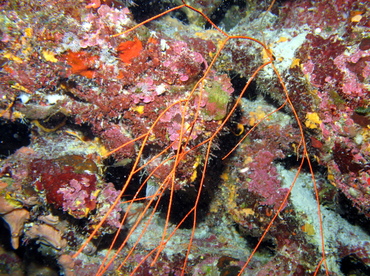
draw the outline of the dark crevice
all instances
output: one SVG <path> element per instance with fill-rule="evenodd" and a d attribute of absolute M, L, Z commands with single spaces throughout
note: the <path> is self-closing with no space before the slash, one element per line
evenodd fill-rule
<path fill-rule="evenodd" d="M 235 72 L 234 72 L 229 73 L 229 74 L 232 85 L 234 89 L 233 95 L 235 98 L 239 96 L 244 88 L 248 80 L 248 79 L 239 74 Z M 257 85 L 255 81 L 252 81 L 246 90 L 243 95 L 243 98 L 247 99 L 251 101 L 255 101 L 257 99 L 258 95 Z"/>
<path fill-rule="evenodd" d="M 261 243 L 258 248 L 256 252 L 266 256 L 270 256 L 271 257 L 275 255 L 276 255 L 277 244 L 272 240 L 274 239 L 269 239 L 265 238 Z M 247 246 L 251 248 L 255 248 L 257 245 L 259 241 L 260 237 L 256 237 L 248 234 L 247 233 L 242 226 L 238 225 L 236 225 L 236 229 L 245 240 L 247 242 Z"/>
<path fill-rule="evenodd" d="M 68 117 L 66 124 L 67 125 L 69 130 L 73 132 L 79 132 L 81 135 L 80 139 L 81 138 L 85 141 L 92 141 L 96 137 L 93 132 L 91 125 L 88 123 L 76 124 L 73 119 L 69 118 Z"/>
<path fill-rule="evenodd" d="M 108 249 L 112 246 L 112 242 L 114 241 L 114 245 L 111 249 L 117 250 L 121 245 L 123 243 L 127 236 L 127 231 L 123 230 L 120 230 L 120 232 L 116 238 L 116 233 L 102 235 L 98 236 L 95 240 L 92 241 L 96 247 L 97 252 L 102 251 L 100 250 Z"/>
<path fill-rule="evenodd" d="M 136 22 L 141 22 L 168 10 L 176 6 L 172 1 L 168 1 L 140 0 L 135 0 L 135 5 L 131 5 L 129 8 L 131 11 Z M 185 24 L 189 24 L 188 19 L 184 11 L 177 10 L 170 13 L 169 16 L 176 18 Z"/>
<path fill-rule="evenodd" d="M 58 112 L 44 119 L 41 119 L 37 120 L 40 125 L 46 130 L 48 130 L 52 131 L 57 129 L 64 125 L 66 122 L 67 118 L 65 114 L 61 112 Z"/>
<path fill-rule="evenodd" d="M 0 158 L 4 158 L 14 153 L 15 151 L 24 146 L 28 146 L 30 143 L 30 134 L 29 125 L 24 124 L 19 121 L 14 121 L 14 122 L 0 119 Z"/>
<path fill-rule="evenodd" d="M 105 165 L 106 167 L 104 177 L 105 182 L 112 182 L 116 190 L 121 190 L 126 182 L 129 175 L 132 169 L 132 163 L 123 164 L 122 163 L 115 163 L 114 157 L 113 159 L 112 157 L 105 160 Z M 146 179 L 147 175 L 141 174 L 140 176 L 136 174 L 131 180 L 130 183 L 126 189 L 125 193 L 123 197 L 128 200 L 132 199 L 136 193 L 140 188 L 142 184 L 141 183 Z M 139 197 L 145 197 L 145 191 L 146 187 L 144 186 L 139 193 Z"/>
<path fill-rule="evenodd" d="M 0 219 L 0 234 L 1 232 L 0 238 L 0 242 L 1 246 L 5 251 L 9 251 L 13 250 L 11 243 L 11 235 L 10 231 L 9 226 L 1 217 Z"/>
<path fill-rule="evenodd" d="M 353 204 L 350 199 L 347 198 L 343 193 L 339 192 L 338 191 L 337 198 L 337 211 L 340 215 L 343 218 L 349 222 L 350 224 L 359 226 L 365 232 L 369 235 L 370 235 L 370 219 L 360 212 L 357 208 L 353 206 Z"/>
<path fill-rule="evenodd" d="M 59 266 L 55 257 L 56 256 L 52 254 L 52 250 L 46 246 L 39 244 L 35 241 L 30 241 L 28 245 L 20 248 L 22 256 L 23 254 L 22 259 L 27 269 L 27 275 L 35 275 L 34 272 L 36 272 L 36 275 L 44 275 L 43 273 L 47 271 L 57 273 L 55 274 L 60 275 L 60 270 Z M 50 250 L 50 254 L 43 252 L 43 250 Z"/>
<path fill-rule="evenodd" d="M 365 265 L 365 263 L 361 260 L 354 254 L 351 254 L 341 259 L 340 264 L 340 268 L 342 272 L 345 276 L 350 276 L 354 275 L 359 276 L 366 276 L 370 275 L 370 267 Z"/>
<path fill-rule="evenodd" d="M 270 94 L 266 93 L 263 93 L 263 98 L 267 104 L 268 104 L 276 108 L 277 109 L 281 107 L 283 102 L 279 99 L 277 99 L 273 98 Z M 278 111 L 287 114 L 291 113 L 291 111 L 288 105 L 284 105 L 286 106 Z"/>
<path fill-rule="evenodd" d="M 240 0 L 224 0 L 217 8 L 209 17 L 212 21 L 217 27 L 220 23 L 220 22 L 224 20 L 227 13 L 233 6 L 237 6 L 241 9 L 244 9 L 246 6 L 246 1 Z M 205 25 L 205 29 L 209 29 L 213 27 L 212 26 L 208 21 Z M 234 26 L 229 26 L 226 31 L 228 31 L 232 27 Z"/>
<path fill-rule="evenodd" d="M 224 170 L 225 165 L 222 159 L 236 144 L 239 141 L 240 137 L 235 135 L 232 131 L 226 132 L 227 131 L 219 134 L 218 140 L 213 142 L 215 146 L 211 153 L 211 157 L 208 163 L 206 176 L 197 207 L 197 223 L 198 223 L 204 220 L 209 210 L 209 205 L 215 195 L 218 185 L 217 183 L 222 183 L 221 176 Z M 171 209 L 171 214 L 170 219 L 171 223 L 178 224 L 190 210 L 194 207 L 195 201 L 199 192 L 199 184 L 201 180 L 203 166 L 199 166 L 197 172 L 197 178 L 192 185 L 177 191 L 174 194 Z M 166 216 L 170 200 L 170 193 L 168 190 L 165 195 L 161 199 L 160 206 L 160 210 L 163 216 Z M 226 129 L 230 129 L 232 125 L 236 123 L 240 120 L 241 112 L 237 109 L 226 125 Z M 193 227 L 193 212 L 182 224 L 180 228 L 189 228 Z"/>
<path fill-rule="evenodd" d="M 294 154 L 281 159 L 276 159 L 274 162 L 283 166 L 285 170 L 289 170 L 293 168 L 298 168 L 301 162 L 301 158 L 296 158 L 298 157 Z M 312 159 L 310 161 L 312 169 L 315 173 L 318 173 L 322 175 L 326 175 L 327 173 L 327 169 L 326 167 L 321 165 L 316 161 Z M 305 159 L 301 169 L 301 172 L 307 173 L 311 173 L 310 168 L 308 163 L 306 159 Z"/>

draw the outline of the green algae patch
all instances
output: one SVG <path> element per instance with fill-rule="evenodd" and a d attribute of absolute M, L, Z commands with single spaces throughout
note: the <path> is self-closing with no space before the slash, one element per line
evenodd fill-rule
<path fill-rule="evenodd" d="M 204 111 L 207 120 L 221 120 L 226 116 L 227 112 L 227 106 L 229 102 L 230 98 L 230 96 L 222 87 L 218 82 L 212 82 L 211 84 L 207 84 L 204 88 L 206 93 L 206 103 Z"/>

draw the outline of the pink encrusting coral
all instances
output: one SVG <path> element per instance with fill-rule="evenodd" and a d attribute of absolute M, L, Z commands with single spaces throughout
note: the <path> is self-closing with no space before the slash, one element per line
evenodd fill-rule
<path fill-rule="evenodd" d="M 89 186 L 95 183 L 89 183 L 90 179 L 82 177 L 80 181 L 75 179 L 71 179 L 67 185 L 62 187 L 58 189 L 57 193 L 62 194 L 63 198 L 62 206 L 63 210 L 69 213 L 78 218 L 86 215 L 89 211 L 94 210 L 96 206 L 96 202 L 97 194 L 90 193 Z"/>
<path fill-rule="evenodd" d="M 186 82 L 190 79 L 192 79 L 197 76 L 201 73 L 202 67 L 206 70 L 206 61 L 202 55 L 189 49 L 189 45 L 185 42 L 181 41 L 174 41 L 167 46 L 166 55 L 163 61 L 163 66 L 165 67 L 164 72 L 172 78 L 171 82 L 179 81 L 182 82 Z M 184 67 L 183 64 L 188 64 L 188 66 Z"/>
<path fill-rule="evenodd" d="M 115 189 L 112 183 L 106 183 L 100 192 L 99 196 L 97 200 L 98 207 L 98 211 L 96 220 L 98 221 L 103 217 L 114 202 L 117 198 L 119 196 L 120 192 Z M 113 211 L 110 215 L 104 223 L 114 229 L 122 227 L 121 226 L 121 220 L 120 222 L 122 211 L 122 207 L 120 204 L 116 205 Z"/>
<path fill-rule="evenodd" d="M 334 59 L 334 63 L 337 67 L 341 71 L 345 74 L 344 76 L 342 89 L 343 93 L 352 97 L 356 97 L 363 98 L 368 92 L 365 86 L 364 81 L 370 77 L 370 55 L 369 51 L 358 50 L 348 56 L 348 53 L 343 53 Z"/>
<path fill-rule="evenodd" d="M 197 138 L 199 132 L 196 130 L 190 132 L 192 129 L 191 124 L 187 123 L 189 120 L 189 116 L 182 110 L 177 107 L 179 106 L 174 106 L 167 111 L 161 118 L 160 121 L 166 123 L 168 126 L 167 130 L 168 138 L 173 143 L 172 147 L 175 151 L 179 148 L 181 141 L 179 141 L 180 135 L 184 141 L 188 139 L 193 140 Z M 185 118 L 182 117 L 185 115 Z"/>
<path fill-rule="evenodd" d="M 263 198 L 260 202 L 261 205 L 272 205 L 275 210 L 279 208 L 288 190 L 285 188 L 281 188 L 279 177 L 277 170 L 273 164 L 273 160 L 277 157 L 270 152 L 261 150 L 263 151 L 258 152 L 253 160 L 249 166 L 249 170 L 247 173 L 247 177 L 251 179 L 247 182 L 247 186 L 249 191 L 255 193 Z"/>
<path fill-rule="evenodd" d="M 299 56 L 304 60 L 309 57 L 303 64 L 303 70 L 317 88 L 316 93 L 319 99 L 317 112 L 321 122 L 319 126 L 321 133 L 317 135 L 318 139 L 324 143 L 319 154 L 322 164 L 326 165 L 330 173 L 330 177 L 335 179 L 335 184 L 347 197 L 351 199 L 357 208 L 368 216 L 367 210 L 370 203 L 367 191 L 366 172 L 366 164 L 370 156 L 365 142 L 367 135 L 365 130 L 361 130 L 366 124 L 366 117 L 356 111 L 369 104 L 366 97 L 369 92 L 365 82 L 369 77 L 368 69 L 369 51 L 360 50 L 357 45 L 349 50 L 345 48 L 347 41 L 340 41 L 333 38 L 326 40 L 317 35 L 316 37 L 309 37 L 308 46 L 304 46 Z M 319 60 L 320 56 L 312 57 L 314 50 L 310 50 L 318 41 L 322 42 L 330 59 L 323 63 Z M 324 149 L 329 147 L 333 150 L 330 154 Z"/>

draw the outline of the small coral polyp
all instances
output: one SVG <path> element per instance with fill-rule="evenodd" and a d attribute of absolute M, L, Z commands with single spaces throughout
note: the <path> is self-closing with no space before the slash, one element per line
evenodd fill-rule
<path fill-rule="evenodd" d="M 265 2 L 250 0 L 247 7 L 239 1 L 190 0 L 171 8 L 176 1 L 64 1 L 9 0 L 1 2 L 0 29 L 0 114 L 6 122 L 21 121 L 29 130 L 31 144 L 0 160 L 0 212 L 13 249 L 20 248 L 26 252 L 24 263 L 36 262 L 27 258 L 35 253 L 49 257 L 64 275 L 236 275 L 336 275 L 369 274 L 370 239 L 368 234 L 370 191 L 369 105 L 370 49 L 367 35 L 370 19 L 370 10 L 363 1 L 312 0 Z M 167 11 L 141 23 L 135 21 L 139 10 L 147 12 L 164 5 Z M 7 272 L 0 264 L 0 274 L 16 274 L 8 255 Z M 353 271 L 343 263 L 349 259 L 364 266 Z M 221 27 L 214 24 L 208 17 L 215 18 Z M 15 140 L 20 133 L 10 133 Z"/>

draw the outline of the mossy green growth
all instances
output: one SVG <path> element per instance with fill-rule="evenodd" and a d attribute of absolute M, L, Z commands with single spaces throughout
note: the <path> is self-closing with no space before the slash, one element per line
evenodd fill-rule
<path fill-rule="evenodd" d="M 211 84 L 205 86 L 205 91 L 207 96 L 207 102 L 205 108 L 205 113 L 209 118 L 211 120 L 221 120 L 226 116 L 227 112 L 227 106 L 229 102 L 230 98 L 230 96 L 227 92 L 223 90 L 220 83 L 216 82 L 212 82 Z"/>
<path fill-rule="evenodd" d="M 335 91 L 331 90 L 330 92 L 329 90 L 329 94 L 332 101 L 336 106 L 340 106 L 345 104 L 346 103 L 344 99 Z"/>
<path fill-rule="evenodd" d="M 370 113 L 370 106 L 368 107 L 359 107 L 355 109 L 355 112 L 362 115 L 369 115 Z"/>

